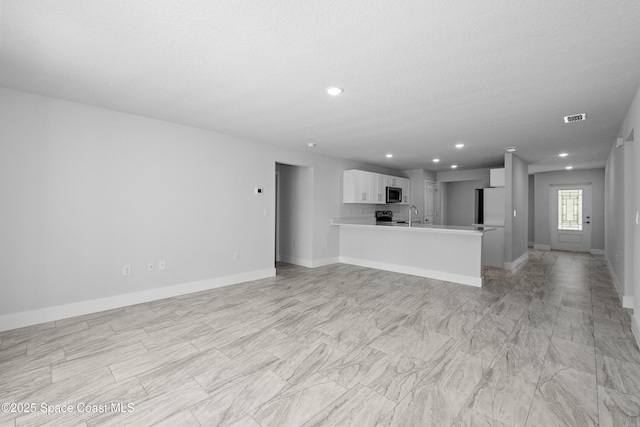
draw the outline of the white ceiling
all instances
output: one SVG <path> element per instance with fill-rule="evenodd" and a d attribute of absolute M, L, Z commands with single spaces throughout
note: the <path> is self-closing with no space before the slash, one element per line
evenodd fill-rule
<path fill-rule="evenodd" d="M 577 167 L 602 167 L 640 83 L 640 0 L 538 0 L 534 1 L 356 0 L 190 0 L 1 0 L 0 85 L 73 101 L 199 127 L 301 150 L 310 142 L 317 143 L 316 152 L 402 169 L 423 168 L 442 171 L 457 162 L 462 170 L 501 165 L 505 146 L 516 146 L 518 155 L 536 171 L 560 169 L 569 162 Z M 562 116 L 587 112 L 587 122 L 565 125 Z M 324 88 L 335 85 L 345 88 L 341 97 L 329 97 Z M 556 156 L 561 150 L 571 153 L 565 161 Z M 457 141 L 467 144 L 461 151 L 452 147 Z M 443 159 L 437 167 L 430 161 L 434 156 Z M 395 153 L 393 159 L 384 158 L 387 152 Z"/>

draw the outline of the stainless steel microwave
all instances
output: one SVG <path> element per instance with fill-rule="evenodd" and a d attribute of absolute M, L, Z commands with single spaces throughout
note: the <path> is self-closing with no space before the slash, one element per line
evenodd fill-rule
<path fill-rule="evenodd" d="M 394 187 L 386 187 L 386 203 L 398 203 L 402 202 L 402 188 Z"/>

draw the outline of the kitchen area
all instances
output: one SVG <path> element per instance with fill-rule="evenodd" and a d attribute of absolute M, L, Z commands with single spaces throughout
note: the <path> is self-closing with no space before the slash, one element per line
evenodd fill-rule
<path fill-rule="evenodd" d="M 342 179 L 343 207 L 340 218 L 333 218 L 330 224 L 340 228 L 340 262 L 427 277 L 475 286 L 483 286 L 483 266 L 504 268 L 505 218 L 506 207 L 505 186 L 505 168 L 464 171 L 447 171 L 436 174 L 425 170 L 405 171 L 405 178 L 358 170 L 345 170 Z"/>

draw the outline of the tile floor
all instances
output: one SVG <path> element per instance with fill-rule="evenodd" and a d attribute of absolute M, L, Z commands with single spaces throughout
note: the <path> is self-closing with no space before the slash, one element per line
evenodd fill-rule
<path fill-rule="evenodd" d="M 271 427 L 300 426 L 604 426 L 640 426 L 640 353 L 633 339 L 628 311 L 621 308 L 603 257 L 583 254 L 531 251 L 529 261 L 515 272 L 487 269 L 487 285 L 481 289 L 450 283 L 340 264 L 314 269 L 279 264 L 278 277 L 0 333 L 0 402 L 37 403 L 36 413 L 0 412 L 0 426 L 94 426 L 127 425 Z M 73 412 L 47 414 L 39 411 L 45 405 L 72 405 Z M 107 411 L 110 403 L 120 403 L 122 411 Z M 90 409 L 80 413 L 78 403 Z"/>

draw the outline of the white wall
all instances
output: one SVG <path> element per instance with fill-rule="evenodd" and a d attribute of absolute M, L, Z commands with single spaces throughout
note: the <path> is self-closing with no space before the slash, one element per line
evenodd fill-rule
<path fill-rule="evenodd" d="M 411 180 L 410 189 L 411 205 L 415 205 L 419 212 L 419 217 L 423 222 L 425 219 L 425 192 L 426 188 L 425 183 L 426 180 L 434 182 L 436 181 L 436 173 L 425 169 L 414 169 L 412 170 L 406 170 L 402 171 L 402 175 L 407 177 Z M 408 210 L 406 206 L 398 206 L 400 207 L 391 206 L 395 216 L 402 217 L 408 217 Z"/>
<path fill-rule="evenodd" d="M 528 255 L 528 192 L 529 188 L 528 171 L 528 165 L 518 157 L 512 153 L 505 153 L 505 237 L 504 262 L 505 268 L 514 268 L 520 263 L 526 259 Z"/>
<path fill-rule="evenodd" d="M 489 187 L 490 183 L 490 169 L 473 169 L 475 170 L 451 171 L 447 171 L 437 172 L 436 175 L 440 212 L 440 222 L 437 224 L 450 225 L 469 225 L 473 223 L 475 219 L 475 189 Z M 470 215 L 470 217 L 458 217 L 465 214 Z M 458 185 L 458 183 L 466 182 L 467 184 Z"/>
<path fill-rule="evenodd" d="M 340 216 L 342 170 L 368 166 L 320 155 L 307 149 L 287 150 L 210 131 L 0 88 L 0 269 L 0 328 L 69 316 L 111 305 L 122 305 L 194 288 L 174 288 L 185 284 L 218 285 L 273 274 L 275 235 L 275 162 L 313 167 L 312 213 L 310 239 L 300 243 L 310 245 L 314 265 L 337 261 L 339 248 L 338 229 L 330 225 L 330 218 Z M 146 272 L 147 261 L 167 260 L 167 271 Z M 132 265 L 132 276 L 124 277 L 121 271 L 124 264 Z M 254 187 L 264 187 L 263 195 L 254 195 Z M 238 261 L 233 260 L 233 252 L 241 252 Z M 87 305 L 86 301 L 100 299 L 98 303 Z"/>
<path fill-rule="evenodd" d="M 447 201 L 447 216 L 445 225 L 458 226 L 471 226 L 475 221 L 475 215 L 476 205 L 475 201 L 476 195 L 476 189 L 484 188 L 484 182 L 481 180 L 474 180 L 472 181 L 460 181 L 447 183 L 447 190 L 448 194 Z"/>
<path fill-rule="evenodd" d="M 5 209 L 0 213 L 1 234 L 0 259 L 3 297 L 0 301 L 0 315 L 205 279 L 273 268 L 269 254 L 273 240 L 269 228 L 272 216 L 263 216 L 263 209 L 273 210 L 273 163 L 261 158 L 273 159 L 274 155 L 261 145 L 214 133 L 67 102 L 2 89 L 0 191 Z M 147 273 L 147 261 L 167 260 L 167 271 Z M 132 264 L 131 277 L 122 277 L 123 264 Z M 267 190 L 261 197 L 253 194 L 253 186 L 262 186 Z M 240 260 L 233 262 L 234 251 L 241 251 Z"/>
<path fill-rule="evenodd" d="M 483 188 L 490 186 L 490 169 L 472 169 L 474 170 L 448 171 L 442 171 L 436 173 L 436 178 L 437 182 L 447 182 L 470 181 L 481 180 Z"/>
<path fill-rule="evenodd" d="M 533 246 L 534 242 L 535 230 L 535 184 L 534 175 L 529 175 L 528 180 L 529 180 L 528 187 L 528 225 L 528 241 L 529 246 Z"/>
<path fill-rule="evenodd" d="M 549 192 L 552 184 L 571 184 L 592 183 L 592 217 L 591 221 L 592 231 L 591 242 L 592 250 L 604 250 L 604 209 L 605 201 L 604 178 L 605 169 L 586 169 L 584 170 L 577 170 L 553 172 L 537 173 L 534 178 L 535 202 L 535 236 L 534 243 L 536 247 L 550 247 L 550 199 Z"/>
<path fill-rule="evenodd" d="M 605 172 L 605 255 L 615 284 L 622 301 L 625 294 L 625 210 L 625 152 L 628 147 L 622 146 L 617 148 L 614 146 L 607 160 Z"/>
<path fill-rule="evenodd" d="M 630 144 L 638 144 L 634 135 L 640 132 L 640 88 L 639 88 L 623 123 L 618 133 L 618 137 L 622 138 L 626 149 L 629 150 L 629 159 L 625 158 L 624 166 L 627 171 L 624 176 L 627 200 L 626 201 L 625 215 L 628 215 L 624 235 L 633 240 L 632 254 L 625 253 L 625 258 L 630 261 L 633 270 L 630 275 L 631 286 L 625 282 L 626 293 L 630 288 L 633 308 L 632 325 L 636 340 L 640 343 L 640 226 L 636 221 L 636 215 L 640 216 L 640 185 L 637 185 L 640 178 L 640 150 L 637 146 L 632 149 L 627 148 Z M 616 149 L 612 147 L 612 154 Z"/>
<path fill-rule="evenodd" d="M 633 141 L 627 141 L 624 146 L 625 157 L 624 162 L 625 197 L 624 214 L 624 224 L 625 230 L 633 230 L 635 224 L 634 195 L 638 183 L 636 177 L 636 168 L 634 167 L 635 151 L 636 147 Z M 624 280 L 624 288 L 623 305 L 628 308 L 633 308 L 634 289 L 633 285 L 634 269 L 635 249 L 632 232 L 628 236 L 625 231 Z"/>
<path fill-rule="evenodd" d="M 435 224 L 440 225 L 446 225 L 447 223 L 448 213 L 447 209 L 448 203 L 448 182 L 437 182 L 436 186 L 437 190 L 437 194 L 436 198 L 437 202 L 437 214 Z"/>

